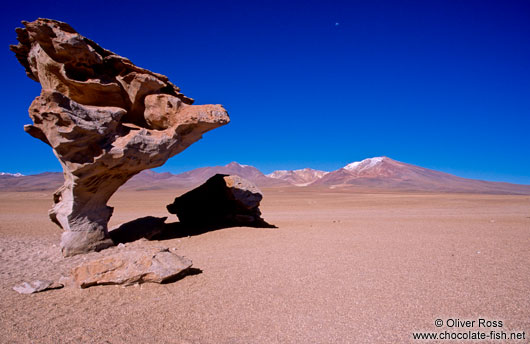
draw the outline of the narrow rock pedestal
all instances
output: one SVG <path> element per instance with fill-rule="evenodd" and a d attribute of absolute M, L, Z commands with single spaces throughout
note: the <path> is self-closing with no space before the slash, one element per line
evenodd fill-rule
<path fill-rule="evenodd" d="M 23 22 L 25 28 L 16 29 L 19 44 L 10 47 L 30 78 L 40 83 L 42 87 L 41 95 L 34 100 L 28 112 L 34 124 L 25 126 L 26 132 L 51 146 L 63 168 L 65 180 L 64 184 L 54 195 L 54 205 L 49 214 L 51 220 L 64 229 L 61 241 L 61 249 L 64 256 L 99 250 L 114 244 L 109 237 L 107 226 L 113 210 L 106 204 L 115 191 L 129 179 L 143 170 L 163 165 L 167 160 L 200 139 L 203 133 L 229 123 L 228 112 L 220 105 L 192 105 L 193 100 L 180 93 L 180 89 L 171 83 L 166 76 L 135 66 L 132 62 L 101 47 L 89 39 L 82 36 L 66 23 L 48 19 L 39 19 L 32 22 Z"/>

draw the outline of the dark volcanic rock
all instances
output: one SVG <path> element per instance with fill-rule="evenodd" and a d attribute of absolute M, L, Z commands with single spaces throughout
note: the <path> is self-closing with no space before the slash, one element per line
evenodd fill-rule
<path fill-rule="evenodd" d="M 230 175 L 216 174 L 200 186 L 175 199 L 173 203 L 167 206 L 169 212 L 177 215 L 181 223 L 194 226 L 235 226 L 240 225 L 244 226 L 271 227 L 261 217 L 261 213 L 259 209 L 259 204 L 263 197 L 261 191 L 252 183 L 236 175 Z"/>

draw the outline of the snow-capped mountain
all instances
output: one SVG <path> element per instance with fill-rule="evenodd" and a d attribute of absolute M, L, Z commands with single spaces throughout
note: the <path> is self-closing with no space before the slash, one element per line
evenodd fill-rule
<path fill-rule="evenodd" d="M 492 193 L 511 193 L 530 194 L 530 186 L 496 182 L 491 182 L 462 178 L 449 174 L 401 162 L 383 156 L 365 159 L 361 161 L 353 162 L 337 170 L 330 172 L 319 171 L 313 174 L 298 171 L 316 171 L 309 169 L 290 171 L 280 170 L 267 175 L 268 177 L 280 179 L 299 186 L 323 186 L 333 188 L 341 188 L 395 190 L 424 191 Z M 308 175 L 307 180 L 302 177 Z M 310 182 L 313 177 L 314 181 Z"/>
<path fill-rule="evenodd" d="M 368 171 L 373 168 L 382 163 L 386 160 L 390 159 L 386 157 L 375 157 L 373 158 L 368 158 L 361 161 L 354 162 L 349 164 L 342 168 L 344 168 L 344 169 L 349 171 L 349 172 L 358 174 L 362 172 L 363 171 Z"/>
<path fill-rule="evenodd" d="M 308 168 L 293 171 L 281 170 L 265 175 L 255 167 L 234 162 L 223 166 L 203 167 L 180 174 L 160 173 L 150 170 L 141 172 L 126 183 L 122 188 L 126 190 L 183 189 L 189 189 L 198 186 L 216 173 L 227 174 L 235 174 L 247 179 L 262 187 L 309 186 L 307 187 L 353 190 L 415 191 L 426 192 L 459 192 L 513 194 L 530 194 L 530 185 L 522 185 L 498 182 L 492 182 L 462 178 L 449 174 L 401 162 L 385 157 L 375 157 L 352 163 L 332 172 L 326 172 Z M 18 174 L 0 173 L 0 191 L 32 191 L 55 190 L 64 182 L 63 174 L 58 172 L 37 174 L 36 175 L 22 176 Z"/>
<path fill-rule="evenodd" d="M 396 161 L 387 157 L 374 157 L 351 163 L 338 170 L 331 172 L 316 182 L 321 185 L 346 185 L 367 184 L 365 183 L 374 184 L 404 182 L 413 182 L 421 180 L 424 182 L 451 176 L 452 177 L 459 178 L 445 173 L 427 169 L 417 166 Z"/>
<path fill-rule="evenodd" d="M 329 172 L 307 168 L 302 169 L 294 170 L 278 170 L 266 175 L 268 177 L 285 181 L 291 184 L 298 186 L 306 186 L 312 183 L 321 178 Z"/>
<path fill-rule="evenodd" d="M 358 177 L 379 176 L 388 175 L 388 172 L 379 167 L 386 166 L 388 162 L 393 160 L 386 157 L 374 157 L 351 163 L 338 170 L 331 172 L 316 170 L 309 168 L 294 170 L 278 170 L 266 175 L 268 177 L 283 180 L 297 186 L 306 186 L 314 183 L 317 184 L 321 184 L 330 185 L 329 182 L 334 183 L 331 185 L 342 184 L 344 179 L 349 179 L 354 176 Z M 323 179 L 328 182 L 320 183 L 318 182 Z M 331 175 L 326 178 L 323 178 L 328 175 Z"/>
<path fill-rule="evenodd" d="M 14 173 L 14 174 L 12 173 L 0 172 L 0 176 L 18 177 L 20 177 L 24 176 L 23 174 L 19 173 Z"/>
<path fill-rule="evenodd" d="M 458 177 L 450 174 L 396 161 L 387 157 L 375 157 L 351 163 L 340 169 L 329 173 L 311 185 L 324 185 L 334 187 L 355 187 L 400 190 L 429 191 L 456 192 L 512 193 L 526 194 L 530 193 L 530 186 L 496 182 L 491 182 Z"/>

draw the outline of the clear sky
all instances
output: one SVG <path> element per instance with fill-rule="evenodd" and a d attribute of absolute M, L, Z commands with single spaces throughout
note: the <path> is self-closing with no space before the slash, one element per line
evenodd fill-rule
<path fill-rule="evenodd" d="M 16 43 L 15 27 L 20 26 L 20 21 L 46 17 L 67 22 L 83 35 L 140 66 L 166 75 L 198 104 L 222 103 L 229 112 L 232 123 L 203 135 L 203 139 L 170 160 L 158 170 L 176 173 L 198 167 L 238 162 L 256 166 L 264 172 L 307 167 L 334 170 L 356 160 L 383 155 L 397 160 L 472 178 L 530 184 L 530 1 L 447 0 L 389 1 L 169 1 L 94 1 L 89 2 L 65 1 L 9 1 L 1 10 L 2 122 L 0 171 L 25 174 L 60 170 L 60 166 L 48 146 L 24 133 L 22 125 L 30 123 L 27 108 L 40 91 L 40 85 L 27 77 L 7 45 Z"/>

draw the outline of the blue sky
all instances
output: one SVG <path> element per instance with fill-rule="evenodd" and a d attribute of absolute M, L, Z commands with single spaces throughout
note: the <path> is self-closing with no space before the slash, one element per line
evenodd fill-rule
<path fill-rule="evenodd" d="M 27 108 L 40 91 L 40 85 L 27 77 L 7 45 L 16 43 L 15 27 L 20 26 L 20 21 L 46 17 L 68 22 L 80 33 L 140 66 L 166 75 L 198 104 L 221 103 L 230 112 L 231 124 L 203 135 L 203 139 L 167 162 L 159 171 L 181 172 L 198 167 L 237 162 L 253 165 L 264 171 L 309 167 L 332 170 L 364 158 L 384 155 L 397 160 L 472 178 L 530 184 L 530 1 L 422 1 L 170 1 L 166 2 L 122 1 L 61 2 L 23 1 L 4 5 L 1 15 L 2 73 L 3 132 L 0 138 L 0 171 L 26 174 L 60 170 L 60 166 L 48 146 L 24 133 L 22 125 L 30 123 Z"/>

